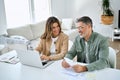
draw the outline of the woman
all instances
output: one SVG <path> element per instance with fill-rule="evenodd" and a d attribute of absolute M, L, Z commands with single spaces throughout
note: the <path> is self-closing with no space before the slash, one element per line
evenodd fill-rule
<path fill-rule="evenodd" d="M 58 60 L 63 58 L 67 52 L 68 50 L 68 36 L 61 31 L 61 26 L 59 20 L 55 17 L 49 17 L 46 23 L 45 31 L 43 35 L 41 37 L 40 43 L 36 49 L 36 50 L 40 52 L 38 53 L 41 53 L 41 59 L 44 60 Z"/>

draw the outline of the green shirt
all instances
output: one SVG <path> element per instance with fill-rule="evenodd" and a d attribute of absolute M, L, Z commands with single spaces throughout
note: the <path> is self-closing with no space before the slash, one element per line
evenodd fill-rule
<path fill-rule="evenodd" d="M 106 67 L 109 67 L 108 57 L 109 53 L 108 43 L 107 38 L 106 38 L 103 36 L 95 32 L 92 32 L 92 33 L 88 41 L 87 42 L 87 48 L 88 54 L 87 54 L 89 58 L 88 57 L 89 61 L 89 64 L 87 65 L 86 66 L 89 72 L 90 71 L 102 69 Z M 80 62 L 85 62 L 86 60 L 86 51 L 85 42 L 84 38 L 80 38 L 80 35 L 78 35 L 75 40 L 71 49 L 70 50 L 66 55 L 66 57 L 72 59 L 77 55 L 77 61 Z"/>

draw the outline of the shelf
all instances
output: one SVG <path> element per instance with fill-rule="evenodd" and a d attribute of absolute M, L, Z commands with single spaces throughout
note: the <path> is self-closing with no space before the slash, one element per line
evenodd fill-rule
<path fill-rule="evenodd" d="M 114 32 L 114 34 L 119 34 L 120 36 L 120 30 L 119 29 L 115 29 Z"/>
<path fill-rule="evenodd" d="M 120 39 L 120 36 L 116 36 L 118 37 L 114 36 L 114 39 Z"/>
<path fill-rule="evenodd" d="M 119 29 L 115 29 L 114 31 L 114 35 L 113 39 L 120 39 L 120 30 Z"/>

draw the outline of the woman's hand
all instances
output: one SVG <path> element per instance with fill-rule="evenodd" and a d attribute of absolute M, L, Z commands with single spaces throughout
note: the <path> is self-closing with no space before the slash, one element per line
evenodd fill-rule
<path fill-rule="evenodd" d="M 62 65 L 62 67 L 67 68 L 71 67 L 70 66 L 63 58 Z"/>
<path fill-rule="evenodd" d="M 41 60 L 50 60 L 50 57 L 45 55 L 42 55 L 40 56 Z"/>

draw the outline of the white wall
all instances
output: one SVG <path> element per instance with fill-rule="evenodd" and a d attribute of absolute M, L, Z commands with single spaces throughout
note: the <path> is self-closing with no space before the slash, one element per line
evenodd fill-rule
<path fill-rule="evenodd" d="M 102 11 L 101 6 L 101 1 L 103 0 L 51 0 L 52 2 L 51 1 L 52 13 L 53 15 L 58 17 L 61 18 L 71 18 L 76 19 L 77 17 L 86 16 L 90 16 L 93 20 L 94 25 L 97 25 L 101 23 L 100 18 L 100 16 L 102 12 L 101 9 Z M 115 17 L 113 26 L 116 27 L 118 26 L 118 10 L 120 10 L 120 4 L 119 6 L 120 1 L 118 0 L 110 0 L 112 8 L 113 8 Z"/>
<path fill-rule="evenodd" d="M 114 20 L 114 26 L 117 27 L 118 27 L 118 10 L 120 10 L 120 0 L 111 0 L 111 5 L 114 11 L 114 17 L 115 15 Z"/>
<path fill-rule="evenodd" d="M 5 11 L 4 4 L 4 0 L 0 0 L 0 35 L 3 34 L 7 33 L 6 32 L 6 24 Z"/>
<path fill-rule="evenodd" d="M 52 12 L 51 10 L 52 15 L 56 16 L 60 18 L 62 18 L 66 16 L 65 12 L 64 14 L 65 10 L 66 6 L 65 7 L 66 0 L 51 0 L 51 8 Z"/>

